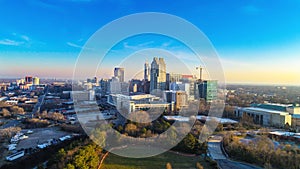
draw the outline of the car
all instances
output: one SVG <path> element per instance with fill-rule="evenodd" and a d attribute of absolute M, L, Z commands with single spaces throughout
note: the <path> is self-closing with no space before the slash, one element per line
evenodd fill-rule
<path fill-rule="evenodd" d="M 43 149 L 47 147 L 49 145 L 45 143 L 42 144 L 38 144 L 37 147 L 41 149 Z"/>
<path fill-rule="evenodd" d="M 20 140 L 27 139 L 29 137 L 25 135 L 23 135 L 19 137 Z"/>
<path fill-rule="evenodd" d="M 28 130 L 27 133 L 28 134 L 32 134 L 34 132 L 32 130 Z"/>
<path fill-rule="evenodd" d="M 12 144 L 8 145 L 8 150 L 11 151 L 16 149 L 17 144 Z"/>

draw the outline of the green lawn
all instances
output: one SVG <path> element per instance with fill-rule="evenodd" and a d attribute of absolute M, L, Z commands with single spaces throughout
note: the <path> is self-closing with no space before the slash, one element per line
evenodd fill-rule
<path fill-rule="evenodd" d="M 114 154 L 110 153 L 104 161 L 103 165 L 102 165 L 101 169 L 165 169 L 166 163 L 171 163 L 173 169 L 194 169 L 196 165 L 197 162 L 201 163 L 205 169 L 210 169 L 212 168 L 207 161 L 206 163 L 201 156 L 193 157 L 188 157 L 180 155 L 171 152 L 167 152 L 153 157 L 137 159 L 133 158 L 127 158 L 118 156 Z"/>

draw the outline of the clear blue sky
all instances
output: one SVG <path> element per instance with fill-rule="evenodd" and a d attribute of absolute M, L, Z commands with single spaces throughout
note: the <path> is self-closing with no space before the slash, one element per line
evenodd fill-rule
<path fill-rule="evenodd" d="M 258 83 L 277 83 L 300 84 L 299 76 L 300 52 L 300 1 L 294 0 L 287 1 L 281 0 L 235 0 L 231 1 L 225 0 L 195 0 L 191 1 L 175 0 L 154 1 L 130 0 L 27 0 L 22 1 L 0 0 L 0 77 L 18 77 L 29 74 L 45 77 L 71 77 L 74 64 L 82 46 L 93 33 L 107 23 L 122 16 L 139 12 L 163 12 L 179 16 L 191 22 L 204 32 L 211 41 L 219 54 L 223 64 L 227 80 L 231 82 Z M 261 74 L 268 78 L 258 77 L 256 74 Z"/>

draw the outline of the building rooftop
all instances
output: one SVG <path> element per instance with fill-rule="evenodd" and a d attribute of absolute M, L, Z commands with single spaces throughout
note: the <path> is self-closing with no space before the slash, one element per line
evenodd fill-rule
<path fill-rule="evenodd" d="M 295 118 L 300 119 L 300 114 L 292 114 L 292 118 Z"/>
<path fill-rule="evenodd" d="M 271 103 L 268 103 L 264 104 L 252 104 L 251 107 L 255 107 L 260 108 L 273 110 L 280 111 L 287 111 L 287 108 L 292 107 L 293 107 L 293 104 L 285 104 Z"/>
<path fill-rule="evenodd" d="M 228 124 L 239 123 L 236 121 L 231 119 L 225 118 L 221 118 L 209 116 L 205 116 L 197 115 L 196 118 L 198 120 L 202 120 L 204 121 L 209 120 L 207 121 L 214 119 L 220 123 L 224 124 Z M 163 117 L 167 120 L 172 120 L 176 121 L 185 122 L 189 121 L 190 118 L 189 117 L 179 116 L 165 116 Z"/>
<path fill-rule="evenodd" d="M 264 108 L 250 107 L 245 107 L 247 108 L 243 108 L 241 109 L 253 111 L 258 111 L 268 113 L 277 114 L 284 115 L 288 115 L 289 113 L 285 111 L 282 111 L 272 110 Z"/>

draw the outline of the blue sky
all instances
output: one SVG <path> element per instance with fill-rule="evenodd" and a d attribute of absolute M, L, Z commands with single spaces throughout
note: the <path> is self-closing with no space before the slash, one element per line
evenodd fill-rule
<path fill-rule="evenodd" d="M 0 77 L 20 77 L 27 74 L 37 75 L 43 77 L 54 77 L 71 78 L 74 65 L 81 48 L 93 33 L 106 24 L 122 16 L 139 12 L 162 12 L 176 15 L 187 20 L 195 25 L 206 34 L 216 49 L 222 61 L 227 82 L 256 83 L 273 83 L 300 84 L 299 76 L 300 50 L 300 1 L 294 0 L 287 1 L 281 0 L 274 1 L 268 0 L 235 0 L 231 1 L 225 0 L 206 1 L 196 0 L 191 1 L 174 0 L 154 1 L 126 0 L 54 0 L 50 1 L 40 0 L 28 0 L 20 1 L 0 0 Z M 172 44 L 168 47 L 175 47 L 177 43 Z M 151 42 L 146 46 L 151 47 Z M 152 47 L 158 45 L 154 43 Z"/>

